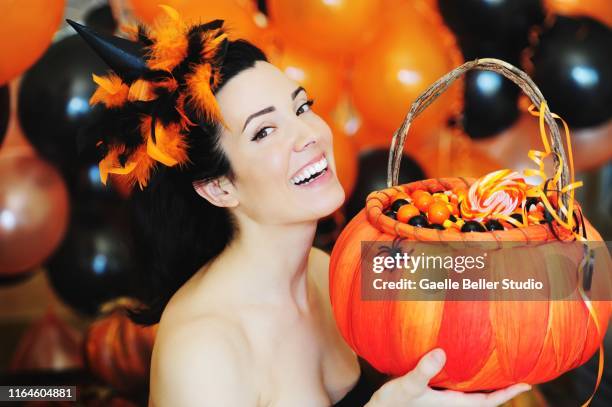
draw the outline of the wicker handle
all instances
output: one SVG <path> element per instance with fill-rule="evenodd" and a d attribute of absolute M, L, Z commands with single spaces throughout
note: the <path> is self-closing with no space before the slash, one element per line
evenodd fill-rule
<path fill-rule="evenodd" d="M 413 103 L 401 126 L 395 132 L 393 136 L 388 164 L 387 187 L 398 185 L 399 172 L 405 139 L 412 121 L 457 79 L 471 69 L 494 71 L 501 74 L 515 83 L 527 94 L 534 105 L 539 108 L 541 103 L 545 100 L 539 89 L 527 74 L 514 66 L 502 60 L 491 58 L 484 58 L 466 62 L 440 78 L 417 98 Z M 558 157 L 562 157 L 563 165 L 559 188 L 560 189 L 569 184 L 569 170 L 565 153 L 558 126 L 555 120 L 547 108 L 544 115 L 545 120 L 551 132 L 552 138 L 552 150 L 557 154 L 553 157 L 556 171 L 561 163 Z M 563 204 L 567 207 L 567 194 L 563 194 L 562 199 Z M 561 219 L 566 220 L 564 215 L 559 209 L 559 215 Z"/>

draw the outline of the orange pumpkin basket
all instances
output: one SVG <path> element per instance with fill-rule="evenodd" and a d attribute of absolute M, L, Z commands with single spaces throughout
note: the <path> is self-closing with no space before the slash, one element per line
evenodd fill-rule
<path fill-rule="evenodd" d="M 499 389 L 518 382 L 534 384 L 550 380 L 584 363 L 600 348 L 600 381 L 603 361 L 602 343 L 612 308 L 609 298 L 589 299 L 574 281 L 573 299 L 564 300 L 549 298 L 539 301 L 471 300 L 450 300 L 443 294 L 434 300 L 402 301 L 393 296 L 380 299 L 368 299 L 363 296 L 363 283 L 367 277 L 362 270 L 363 248 L 372 248 L 400 240 L 415 244 L 466 245 L 484 242 L 497 247 L 512 243 L 512 249 L 491 250 L 489 259 L 494 266 L 488 273 L 520 274 L 522 269 L 541 269 L 540 276 L 550 282 L 562 281 L 562 265 L 548 264 L 544 259 L 552 252 L 576 257 L 576 264 L 585 265 L 583 247 L 577 240 L 601 241 L 601 235 L 584 219 L 581 232 L 586 239 L 556 221 L 507 229 L 464 234 L 456 228 L 437 229 L 416 227 L 396 220 L 384 214 L 399 194 L 411 196 L 415 190 L 424 190 L 432 193 L 470 187 L 476 180 L 460 178 L 428 179 L 398 186 L 398 177 L 404 142 L 412 121 L 459 77 L 471 69 L 488 70 L 500 73 L 521 87 L 535 106 L 546 106 L 544 97 L 526 73 L 503 61 L 487 58 L 467 62 L 438 80 L 415 101 L 401 126 L 393 135 L 388 168 L 388 189 L 372 192 L 366 199 L 365 207 L 342 231 L 332 251 L 330 267 L 330 295 L 335 319 L 341 333 L 352 349 L 379 371 L 393 375 L 402 375 L 413 369 L 420 358 L 427 352 L 437 347 L 444 348 L 448 359 L 442 370 L 429 385 L 464 391 L 477 391 Z M 570 156 L 569 166 L 554 114 L 544 108 L 540 113 L 550 132 L 553 157 L 558 176 L 558 191 L 554 196 L 558 201 L 555 218 L 573 225 L 573 209 L 579 214 L 579 206 L 573 203 L 573 194 L 568 193 L 573 177 Z M 611 264 L 609 252 L 604 250 L 593 260 L 598 268 L 592 275 L 592 286 L 609 288 Z M 567 250 L 566 242 L 575 242 L 571 254 L 558 252 Z M 576 269 L 564 272 L 576 276 Z"/>

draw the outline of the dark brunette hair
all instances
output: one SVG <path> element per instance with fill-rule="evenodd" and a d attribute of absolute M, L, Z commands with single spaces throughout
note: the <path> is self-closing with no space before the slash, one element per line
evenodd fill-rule
<path fill-rule="evenodd" d="M 190 131 L 188 156 L 192 164 L 183 168 L 158 165 L 152 175 L 148 185 L 142 190 L 135 187 L 130 202 L 135 221 L 133 236 L 136 244 L 140 267 L 141 292 L 135 295 L 142 305 L 128 312 L 133 321 L 143 325 L 150 325 L 159 322 L 162 312 L 172 296 L 199 268 L 221 253 L 235 235 L 236 227 L 227 209 L 215 206 L 197 194 L 193 186 L 193 181 L 206 181 L 222 176 L 232 177 L 231 165 L 220 146 L 218 125 L 203 123 Z M 254 66 L 256 61 L 268 61 L 260 49 L 245 40 L 236 40 L 229 43 L 221 71 L 221 81 L 216 91 L 222 88 L 225 83 L 242 71 Z"/>

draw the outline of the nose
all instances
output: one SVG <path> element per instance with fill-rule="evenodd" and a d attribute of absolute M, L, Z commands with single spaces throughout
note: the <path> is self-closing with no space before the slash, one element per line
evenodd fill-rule
<path fill-rule="evenodd" d="M 317 143 L 319 138 L 318 133 L 306 123 L 299 119 L 295 121 L 297 128 L 294 146 L 294 151 L 297 152 L 303 151 L 311 145 Z"/>

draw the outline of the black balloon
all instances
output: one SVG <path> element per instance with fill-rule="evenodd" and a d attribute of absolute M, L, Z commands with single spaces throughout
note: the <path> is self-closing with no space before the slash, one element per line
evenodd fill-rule
<path fill-rule="evenodd" d="M 67 235 L 61 245 L 46 264 L 48 276 L 53 288 L 60 298 L 73 308 L 87 315 L 95 315 L 100 305 L 106 301 L 125 295 L 134 294 L 135 263 L 133 259 L 133 245 L 126 212 L 123 208 L 108 208 L 104 214 L 75 206 L 73 210 Z"/>
<path fill-rule="evenodd" d="M 490 71 L 471 71 L 466 74 L 464 93 L 464 109 L 462 122 L 465 132 L 474 139 L 480 139 L 495 135 L 513 124 L 519 116 L 518 100 L 520 88 L 515 84 L 498 73 Z"/>
<path fill-rule="evenodd" d="M 353 218 L 359 211 L 365 207 L 365 201 L 368 194 L 374 191 L 387 188 L 387 167 L 389 155 L 389 151 L 384 149 L 375 149 L 360 153 L 358 160 L 358 176 L 354 190 L 346 204 L 347 219 Z M 400 168 L 399 177 L 400 184 L 420 180 L 425 178 L 424 172 L 414 160 L 407 156 L 403 155 Z"/>
<path fill-rule="evenodd" d="M 99 158 L 94 151 L 77 151 L 77 134 L 95 123 L 102 111 L 99 106 L 90 107 L 88 101 L 97 86 L 92 79 L 92 73 L 103 74 L 107 72 L 107 67 L 101 60 L 79 36 L 73 35 L 53 44 L 43 57 L 26 73 L 22 81 L 19 92 L 18 112 L 21 125 L 25 134 L 40 155 L 60 169 L 73 198 L 93 202 L 103 199 L 118 199 L 118 195 L 112 187 L 103 185 L 100 180 L 98 169 Z"/>
<path fill-rule="evenodd" d="M 549 103 L 551 110 L 561 116 L 573 127 L 590 127 L 603 123 L 612 117 L 612 29 L 592 18 L 572 18 L 559 16 L 553 25 L 542 32 L 532 58 L 534 69 L 534 79 Z"/>
<path fill-rule="evenodd" d="M 446 23 L 456 34 L 463 49 L 466 44 L 476 44 L 485 39 L 496 43 L 499 48 L 519 49 L 527 45 L 529 28 L 543 21 L 544 15 L 540 0 L 438 0 L 440 11 Z"/>
<path fill-rule="evenodd" d="M 10 114 L 10 99 L 9 90 L 7 85 L 0 87 L 0 146 L 4 139 L 7 130 L 8 122 Z"/>
<path fill-rule="evenodd" d="M 87 13 L 85 17 L 85 25 L 93 29 L 98 32 L 113 35 L 117 28 L 117 23 L 114 18 L 111 7 L 108 5 L 103 5 L 103 6 L 95 8 Z"/>
<path fill-rule="evenodd" d="M 257 0 L 257 6 L 259 11 L 266 15 L 268 14 L 268 11 L 267 0 Z"/>
<path fill-rule="evenodd" d="M 92 111 L 88 102 L 97 85 L 92 81 L 92 73 L 103 74 L 107 71 L 106 66 L 81 38 L 75 35 L 63 39 L 51 46 L 44 55 L 24 76 L 19 91 L 18 112 L 20 123 L 26 136 L 42 157 L 59 167 L 66 176 L 70 177 L 79 163 L 77 155 L 76 136 L 80 128 L 86 124 Z"/>

